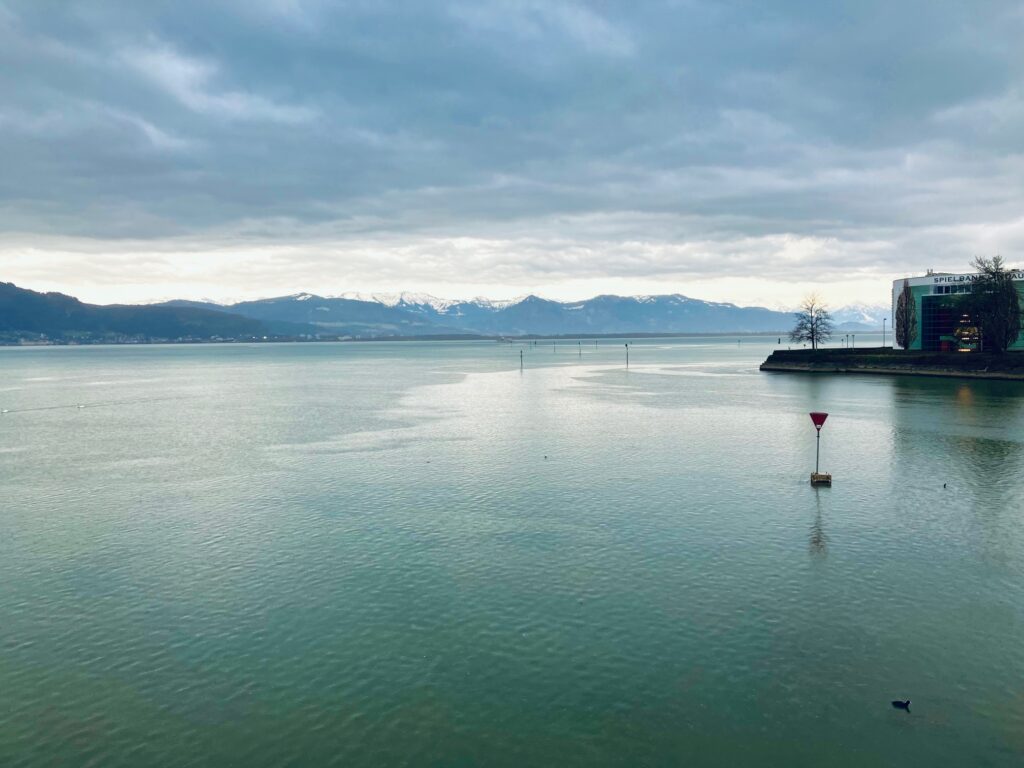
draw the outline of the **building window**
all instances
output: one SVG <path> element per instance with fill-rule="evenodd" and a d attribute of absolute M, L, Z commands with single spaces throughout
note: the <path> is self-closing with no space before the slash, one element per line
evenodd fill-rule
<path fill-rule="evenodd" d="M 948 352 L 977 350 L 981 347 L 979 330 L 958 299 L 935 296 L 922 297 L 920 330 L 922 350 Z M 966 293 L 970 291 L 971 285 L 965 286 L 944 286 L 948 293 Z"/>

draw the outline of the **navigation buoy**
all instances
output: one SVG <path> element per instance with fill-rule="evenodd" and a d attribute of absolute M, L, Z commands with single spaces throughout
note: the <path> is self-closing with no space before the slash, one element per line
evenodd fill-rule
<path fill-rule="evenodd" d="M 828 413 L 822 412 L 811 412 L 810 416 L 815 427 L 816 431 L 816 465 L 815 470 L 811 475 L 810 482 L 812 486 L 821 485 L 831 486 L 832 480 L 831 474 L 825 473 L 821 473 L 819 468 L 820 452 L 820 438 L 821 430 L 828 416 Z"/>

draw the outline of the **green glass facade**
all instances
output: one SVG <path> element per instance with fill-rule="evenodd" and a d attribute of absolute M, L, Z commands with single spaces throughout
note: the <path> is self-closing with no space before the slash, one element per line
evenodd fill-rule
<path fill-rule="evenodd" d="M 962 304 L 963 294 L 970 293 L 975 275 L 953 275 L 941 274 L 894 281 L 892 297 L 893 329 L 895 330 L 899 296 L 907 282 L 913 302 L 916 333 L 909 349 L 931 351 L 946 351 L 973 350 L 981 347 L 977 329 Z M 1017 287 L 1022 307 L 1024 307 L 1024 274 L 1018 272 Z M 1009 349 L 1024 351 L 1024 332 Z"/>

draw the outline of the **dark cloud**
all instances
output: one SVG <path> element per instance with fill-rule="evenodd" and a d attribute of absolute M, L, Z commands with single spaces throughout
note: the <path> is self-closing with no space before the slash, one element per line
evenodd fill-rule
<path fill-rule="evenodd" d="M 964 265 L 974 253 L 1001 251 L 1012 260 L 1024 242 L 1024 46 L 1024 16 L 1017 3 L 877 2 L 571 2 L 567 0 L 452 0 L 438 3 L 289 0 L 64 3 L 54 0 L 0 1 L 0 141 L 4 159 L 0 186 L 0 265 L 10 277 L 100 293 L 134 262 L 160 278 L 135 275 L 128 281 L 146 296 L 240 281 L 235 291 L 273 293 L 278 286 L 356 288 L 441 286 L 507 288 L 546 286 L 555 294 L 605 282 L 686 281 L 745 276 L 754 268 L 779 285 L 845 279 L 883 280 L 908 268 Z"/>

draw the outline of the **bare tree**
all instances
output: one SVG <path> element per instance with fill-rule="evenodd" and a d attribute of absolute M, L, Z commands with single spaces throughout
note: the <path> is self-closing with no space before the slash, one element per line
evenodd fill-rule
<path fill-rule="evenodd" d="M 1015 271 L 1006 267 L 1000 255 L 989 259 L 977 257 L 972 264 L 979 271 L 979 277 L 973 284 L 973 290 L 965 302 L 973 318 L 981 328 L 982 342 L 985 348 L 997 353 L 1002 353 L 1017 340 L 1021 330 L 1021 312 L 1018 293 L 1014 278 Z"/>
<path fill-rule="evenodd" d="M 915 302 L 910 288 L 909 281 L 905 279 L 902 290 L 897 301 L 895 321 L 895 331 L 897 343 L 905 350 L 909 350 L 917 335 L 917 323 Z"/>
<path fill-rule="evenodd" d="M 790 340 L 796 342 L 809 342 L 814 350 L 821 344 L 827 341 L 831 338 L 833 327 L 832 318 L 826 306 L 817 294 L 810 294 L 802 302 L 796 315 L 796 324 L 789 336 Z"/>

